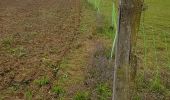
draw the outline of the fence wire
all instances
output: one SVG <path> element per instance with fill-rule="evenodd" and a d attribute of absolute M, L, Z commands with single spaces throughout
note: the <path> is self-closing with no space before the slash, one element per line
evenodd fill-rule
<path fill-rule="evenodd" d="M 170 78 L 169 80 L 170 74 L 170 28 L 169 30 L 170 25 L 170 21 L 169 19 L 170 15 L 168 10 L 170 3 L 168 0 L 164 0 L 166 1 L 162 2 L 159 0 L 145 0 L 145 2 L 143 6 L 143 10 L 141 18 L 140 29 L 137 35 L 137 42 L 135 48 L 135 54 L 137 57 L 137 68 L 136 87 L 136 91 L 134 98 L 140 98 L 143 100 L 162 100 L 160 99 L 169 100 L 170 98 Z M 115 29 L 110 32 L 109 30 L 110 38 L 115 37 L 116 30 L 117 30 L 118 8 L 117 1 L 109 0 L 88 0 L 88 2 L 94 5 L 98 12 L 102 14 L 105 26 L 103 26 L 104 28 L 108 27 L 106 28 L 113 27 L 111 28 Z M 114 54 L 113 52 L 114 48 L 112 48 L 112 50 L 111 59 Z M 108 31 L 104 31 L 105 33 L 103 34 L 107 34 Z M 113 46 L 114 47 L 115 42 L 114 41 Z M 99 3 L 96 2 L 101 2 Z"/>

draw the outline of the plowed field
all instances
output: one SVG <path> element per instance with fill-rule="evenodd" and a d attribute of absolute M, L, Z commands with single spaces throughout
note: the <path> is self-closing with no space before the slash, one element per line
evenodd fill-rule
<path fill-rule="evenodd" d="M 49 92 L 52 86 L 57 79 L 56 75 L 60 69 L 60 65 L 65 56 L 69 54 L 72 49 L 79 47 L 79 43 L 77 40 L 80 35 L 79 29 L 80 25 L 80 0 L 0 0 L 0 96 L 6 100 L 22 99 L 28 94 L 29 96 L 29 91 L 33 91 L 30 93 L 33 94 L 34 99 L 45 99 L 56 98 L 57 95 Z"/>

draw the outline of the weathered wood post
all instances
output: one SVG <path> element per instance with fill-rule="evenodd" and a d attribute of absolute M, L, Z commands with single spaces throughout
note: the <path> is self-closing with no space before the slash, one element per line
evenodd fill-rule
<path fill-rule="evenodd" d="M 135 76 L 137 64 L 137 61 L 135 53 L 134 53 L 136 45 L 137 35 L 136 36 L 139 27 L 140 19 L 142 8 L 142 4 L 143 4 L 142 0 L 118 0 L 120 1 L 119 6 L 119 24 L 118 35 L 116 43 L 115 65 L 114 74 L 114 80 L 113 85 L 114 83 L 113 90 L 113 99 L 111 100 L 130 100 L 131 98 L 130 94 L 131 92 L 130 87 L 131 89 L 131 82 L 133 85 L 133 81 Z"/>

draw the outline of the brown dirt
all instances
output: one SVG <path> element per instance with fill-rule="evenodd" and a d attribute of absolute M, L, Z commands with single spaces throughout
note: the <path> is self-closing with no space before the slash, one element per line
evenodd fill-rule
<path fill-rule="evenodd" d="M 52 86 L 54 81 L 57 80 L 54 74 L 54 68 L 60 67 L 61 62 L 65 56 L 69 54 L 72 49 L 79 47 L 80 43 L 77 41 L 80 36 L 79 28 L 80 26 L 80 0 L 0 0 L 0 61 L 0 93 L 2 97 L 6 100 L 23 99 L 24 97 L 24 93 L 30 89 L 33 93 L 35 99 L 40 99 L 42 98 L 47 99 L 55 97 L 49 92 Z M 34 81 L 42 77 L 42 76 L 47 76 L 51 83 L 47 85 L 43 87 L 36 86 Z"/>
<path fill-rule="evenodd" d="M 61 99 L 66 100 L 72 100 L 75 94 L 82 91 L 91 91 L 92 85 L 97 85 L 90 82 L 88 85 L 87 81 L 88 73 L 93 64 L 100 64 L 100 60 L 93 57 L 99 49 L 97 47 L 102 44 L 106 46 L 102 47 L 102 51 L 105 47 L 110 47 L 110 41 L 104 37 L 96 36 L 96 18 L 95 11 L 86 8 L 85 1 L 77 0 L 0 0 L 0 99 L 5 100 L 26 100 L 26 94 L 30 92 L 32 93 L 32 100 L 49 100 L 60 99 L 57 94 L 52 93 L 52 89 L 55 85 L 59 85 L 63 88 L 65 92 Z M 49 83 L 42 86 L 40 86 L 35 82 L 43 78 L 44 77 L 48 77 Z M 100 78 L 104 79 L 106 73 L 102 73 L 103 77 Z M 96 59 L 95 62 L 91 59 Z M 98 65 L 95 65 L 97 69 Z"/>

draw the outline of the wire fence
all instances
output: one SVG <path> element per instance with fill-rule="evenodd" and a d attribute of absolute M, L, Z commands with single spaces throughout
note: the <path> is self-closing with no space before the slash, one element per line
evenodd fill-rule
<path fill-rule="evenodd" d="M 158 100 L 162 99 L 166 100 L 170 99 L 170 97 L 168 94 L 170 91 L 169 83 L 170 81 L 168 77 L 169 77 L 170 69 L 169 71 L 170 66 L 169 61 L 170 54 L 169 56 L 170 49 L 169 51 L 170 44 L 169 39 L 170 41 L 170 35 L 169 33 L 170 31 L 165 24 L 169 23 L 170 22 L 164 18 L 169 17 L 164 13 L 167 12 L 166 7 L 162 7 L 163 5 L 165 6 L 165 3 L 162 3 L 157 0 L 155 1 L 151 1 L 145 0 L 144 6 L 144 10 L 142 14 L 140 32 L 139 30 L 137 41 L 137 45 L 136 50 L 138 58 L 138 79 L 139 77 L 144 80 L 139 82 L 137 88 L 142 88 L 141 83 L 144 87 L 144 91 L 140 92 L 140 94 L 145 98 L 143 99 L 148 99 L 148 95 L 152 97 L 149 98 L 153 99 L 153 98 Z M 162 17 L 156 12 L 158 12 L 162 13 L 164 17 Z M 161 93 L 161 97 L 158 97 L 159 93 Z M 162 10 L 163 11 L 158 10 L 158 6 L 160 10 L 161 8 Z M 145 93 L 147 89 L 148 93 Z"/>
<path fill-rule="evenodd" d="M 160 0 L 145 0 L 141 17 L 140 28 L 138 33 L 137 36 L 136 46 L 134 47 L 135 51 L 134 52 L 137 57 L 137 73 L 135 90 L 134 97 L 133 95 L 134 100 L 161 100 L 159 99 L 169 100 L 170 98 L 170 79 L 167 77 L 170 77 L 170 23 L 170 19 L 169 21 L 170 14 L 166 14 L 168 13 L 168 5 L 166 4 L 170 4 L 168 0 L 163 1 L 165 2 L 160 2 Z M 94 6 L 94 7 L 98 13 L 102 14 L 103 17 L 105 21 L 105 25 L 104 27 L 112 28 L 113 29 L 110 36 L 112 38 L 114 37 L 113 41 L 113 46 L 112 50 L 111 57 L 112 58 L 114 51 L 117 30 L 118 18 L 118 3 L 117 1 L 109 0 L 88 0 L 89 3 Z M 137 99 L 140 98 L 142 99 Z"/>

